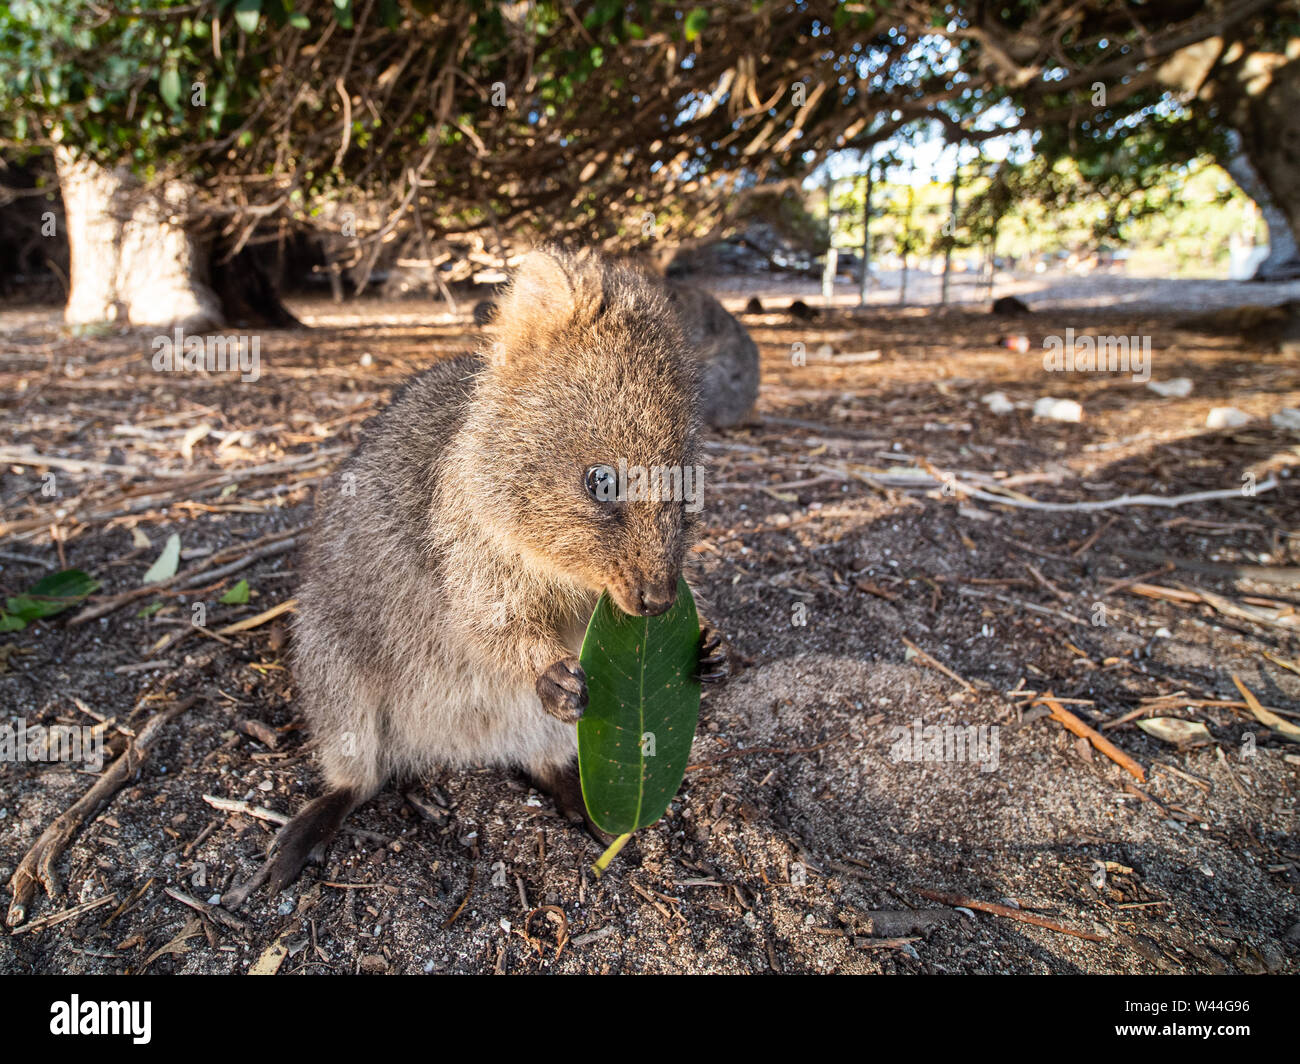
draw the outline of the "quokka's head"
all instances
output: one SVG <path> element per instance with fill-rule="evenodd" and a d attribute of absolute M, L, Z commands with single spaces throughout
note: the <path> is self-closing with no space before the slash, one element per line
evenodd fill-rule
<path fill-rule="evenodd" d="M 661 285 L 649 277 L 591 254 L 574 255 L 545 247 L 526 256 L 498 308 L 496 336 L 485 353 L 487 363 L 467 429 L 476 437 L 477 478 L 472 487 L 475 508 L 508 547 L 519 550 L 532 566 L 595 590 L 607 589 L 624 613 L 648 616 L 666 611 L 674 602 L 683 559 L 703 500 L 696 449 L 696 367 Z"/>

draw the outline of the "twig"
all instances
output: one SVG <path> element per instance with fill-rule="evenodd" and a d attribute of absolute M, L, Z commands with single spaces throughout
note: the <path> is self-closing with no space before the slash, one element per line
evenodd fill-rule
<path fill-rule="evenodd" d="M 117 900 L 117 894 L 115 892 L 106 896 L 86 902 L 38 919 L 13 929 L 14 935 L 39 931 L 77 917 L 85 913 Z"/>
<path fill-rule="evenodd" d="M 975 693 L 976 688 L 970 683 L 924 651 L 906 637 L 901 637 L 905 645 L 913 651 L 915 655 L 928 665 L 952 679 L 969 692 Z"/>
<path fill-rule="evenodd" d="M 929 900 L 954 907 L 966 908 L 991 914 L 1034 925 L 1059 933 L 1098 943 L 1107 941 L 1104 937 L 1093 933 L 1078 931 L 1064 926 L 1057 922 L 1038 915 L 996 903 L 984 902 L 961 895 L 945 893 L 923 889 L 917 889 L 916 893 Z"/>
<path fill-rule="evenodd" d="M 298 545 L 297 529 L 286 532 L 276 533 L 251 543 L 222 551 L 209 557 L 194 567 L 167 580 L 123 592 L 78 613 L 68 621 L 68 627 L 75 627 L 113 612 L 133 601 L 173 587 L 190 588 L 206 581 L 227 576 L 264 558 L 286 553 Z M 212 566 L 227 562 L 235 554 L 243 555 L 237 561 L 214 570 Z"/>
<path fill-rule="evenodd" d="M 1095 748 L 1131 774 L 1140 782 L 1146 783 L 1146 773 L 1142 766 L 1090 726 L 1060 704 L 1049 692 L 1034 701 L 1033 705 L 1041 704 L 1050 708 L 1052 718 L 1074 734 L 1089 741 Z"/>
<path fill-rule="evenodd" d="M 245 631 L 259 626 L 297 607 L 297 598 L 292 598 L 282 602 L 271 608 L 250 618 L 226 626 L 218 630 L 217 635 L 226 636 Z"/>
<path fill-rule="evenodd" d="M 178 889 L 170 887 L 164 887 L 164 891 L 168 896 L 225 926 L 230 929 L 242 932 L 246 932 L 250 929 L 247 923 L 234 916 L 219 906 L 205 903 Z"/>
<path fill-rule="evenodd" d="M 201 799 L 214 808 L 225 812 L 241 814 L 283 826 L 292 819 L 288 815 L 276 812 L 265 807 L 253 805 L 245 801 L 225 798 L 204 794 Z M 383 835 L 345 824 L 339 830 L 344 833 L 381 845 L 388 845 L 392 840 Z"/>
<path fill-rule="evenodd" d="M 261 806 L 255 806 L 243 800 L 227 799 L 212 795 L 204 794 L 201 799 L 211 806 L 224 812 L 245 814 L 254 818 L 278 824 L 282 826 L 288 823 L 291 818 L 287 815 L 276 812 Z"/>
<path fill-rule="evenodd" d="M 731 758 L 762 754 L 782 755 L 812 753 L 849 737 L 850 731 L 845 732 L 833 738 L 811 746 L 801 747 L 749 747 L 728 751 L 700 762 L 688 764 L 686 771 L 694 771 Z"/>
<path fill-rule="evenodd" d="M 1047 512 L 1093 512 L 1130 506 L 1174 507 L 1192 503 L 1225 499 L 1241 499 L 1242 495 L 1239 488 L 1205 491 L 1173 496 L 1161 496 L 1148 494 L 1126 495 L 1107 500 L 1097 500 L 1073 503 L 1042 502 L 1028 497 L 1016 498 L 984 491 L 946 474 L 935 479 L 974 498 L 1016 508 Z M 1256 486 L 1256 495 L 1278 488 L 1278 482 L 1271 477 Z"/>
<path fill-rule="evenodd" d="M 1161 563 L 1195 572 L 1239 580 L 1246 579 L 1288 587 L 1300 586 L 1300 567 L 1245 565 L 1224 564 L 1170 556 L 1155 551 L 1114 550 L 1117 555 L 1135 560 Z"/>
<path fill-rule="evenodd" d="M 1262 723 L 1278 732 L 1293 742 L 1300 742 L 1300 727 L 1266 710 L 1261 704 L 1255 695 L 1245 685 L 1236 674 L 1232 674 L 1231 679 L 1242 695 L 1255 718 Z"/>
<path fill-rule="evenodd" d="M 42 567 L 50 571 L 58 570 L 58 565 L 54 562 L 10 551 L 0 551 L 0 560 L 10 561 Z"/>
<path fill-rule="evenodd" d="M 50 898 L 62 892 L 62 887 L 53 865 L 83 825 L 96 814 L 135 773 L 148 756 L 166 724 L 195 703 L 198 696 L 192 696 L 154 715 L 144 726 L 122 755 L 115 760 L 84 796 L 56 819 L 41 835 L 19 864 L 10 881 L 13 897 L 7 916 L 7 923 L 12 927 L 23 923 L 38 886 L 42 886 Z"/>
<path fill-rule="evenodd" d="M 149 472 L 144 468 L 136 465 L 104 463 L 92 461 L 40 455 L 28 450 L 0 450 L 0 465 L 17 465 L 52 468 L 75 473 L 81 472 L 101 474 L 108 473 L 117 473 L 127 476 L 135 476 Z M 181 478 L 193 478 L 190 471 L 155 471 L 154 476 Z"/>
<path fill-rule="evenodd" d="M 1064 602 L 1070 602 L 1070 596 L 1063 592 L 1049 581 L 1046 578 L 1035 566 L 1030 563 L 1026 562 L 1025 567 L 1039 584 L 1060 600 Z"/>

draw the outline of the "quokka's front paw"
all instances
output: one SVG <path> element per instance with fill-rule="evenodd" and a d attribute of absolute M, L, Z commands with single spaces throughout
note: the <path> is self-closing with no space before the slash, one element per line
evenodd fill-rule
<path fill-rule="evenodd" d="M 585 674 L 578 660 L 571 657 L 553 663 L 536 680 L 536 690 L 547 713 L 564 723 L 574 723 L 580 719 L 588 703 L 588 694 Z"/>
<path fill-rule="evenodd" d="M 701 683 L 720 683 L 726 680 L 730 673 L 727 649 L 721 633 L 716 629 L 707 626 L 701 629 L 696 677 Z"/>

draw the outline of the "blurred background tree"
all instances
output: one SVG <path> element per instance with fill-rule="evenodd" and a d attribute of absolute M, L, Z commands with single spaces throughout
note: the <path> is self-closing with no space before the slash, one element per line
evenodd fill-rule
<path fill-rule="evenodd" d="M 289 323 L 276 291 L 287 259 L 363 289 L 380 261 L 420 260 L 439 289 L 506 260 L 521 247 L 548 236 L 643 252 L 661 266 L 678 249 L 716 238 L 788 194 L 831 155 L 889 145 L 919 122 L 932 122 L 971 152 L 1013 134 L 1028 137 L 1041 164 L 997 163 L 969 224 L 971 240 L 990 240 L 998 219 L 1031 181 L 1047 203 L 1062 159 L 1073 161 L 1077 178 L 1116 209 L 1102 227 L 1113 232 L 1159 203 L 1156 176 L 1206 155 L 1247 168 L 1275 223 L 1295 233 L 1300 221 L 1300 0 L 1151 0 L 1135 7 L 1096 0 L 1004 0 L 999 4 L 732 0 L 686 9 L 647 0 L 566 3 L 416 0 L 15 0 L 0 10 L 0 149 L 37 176 L 25 192 L 41 192 L 41 166 L 55 165 L 71 253 L 68 320 L 206 326 L 225 320 Z M 1300 268 L 1284 259 L 1267 265 L 1274 277 Z M 304 233 L 313 235 L 306 260 L 292 259 Z"/>

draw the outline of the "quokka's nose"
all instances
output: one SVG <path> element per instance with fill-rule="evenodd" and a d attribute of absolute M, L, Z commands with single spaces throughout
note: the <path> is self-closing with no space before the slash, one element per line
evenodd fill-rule
<path fill-rule="evenodd" d="M 675 601 L 677 587 L 673 586 L 661 589 L 641 588 L 637 593 L 637 603 L 640 615 L 649 616 L 659 615 L 670 609 Z"/>

